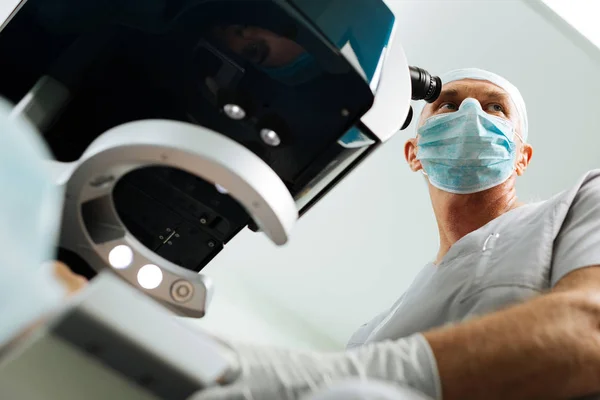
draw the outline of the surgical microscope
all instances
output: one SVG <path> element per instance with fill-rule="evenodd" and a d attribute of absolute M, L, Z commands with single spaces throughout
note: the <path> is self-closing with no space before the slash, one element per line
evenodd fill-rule
<path fill-rule="evenodd" d="M 45 162 L 62 197 L 55 257 L 92 281 L 86 289 L 69 300 L 33 331 L 0 353 L 0 399 L 185 399 L 208 386 L 235 379 L 235 370 L 216 340 L 182 325 L 174 316 L 201 318 L 207 312 L 214 286 L 201 270 L 244 228 L 266 236 L 278 246 L 289 241 L 295 223 L 356 167 L 412 120 L 411 101 L 436 101 L 443 82 L 423 69 L 409 66 L 398 37 L 395 17 L 382 0 L 65 0 L 22 0 L 0 28 L 0 96 L 11 103 L 11 117 L 28 121 L 52 156 Z"/>

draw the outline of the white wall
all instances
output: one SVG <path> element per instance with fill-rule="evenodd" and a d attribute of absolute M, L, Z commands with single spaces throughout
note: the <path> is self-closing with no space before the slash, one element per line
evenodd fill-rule
<path fill-rule="evenodd" d="M 542 0 L 546 5 L 589 40 L 596 46 L 600 46 L 600 26 L 598 23 L 598 17 L 600 14 L 600 3 L 596 0 Z"/>
<path fill-rule="evenodd" d="M 200 320 L 187 320 L 191 325 L 204 329 L 223 338 L 250 343 L 282 347 L 288 347 L 300 349 L 313 349 L 328 350 L 336 348 L 338 344 L 323 331 L 312 326 L 300 316 L 290 310 L 283 304 L 264 294 L 262 290 L 258 288 L 233 271 L 229 271 L 225 268 L 211 269 L 208 273 L 217 283 L 215 294 L 206 316 Z"/>

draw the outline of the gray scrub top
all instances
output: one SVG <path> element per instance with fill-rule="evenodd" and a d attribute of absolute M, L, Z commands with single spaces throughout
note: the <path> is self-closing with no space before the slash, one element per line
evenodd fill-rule
<path fill-rule="evenodd" d="M 522 206 L 499 217 L 477 230 L 465 236 L 453 245 L 439 265 L 427 264 L 420 272 L 407 290 L 392 307 L 361 327 L 350 339 L 348 348 L 356 347 L 366 343 L 397 339 L 447 324 L 458 322 L 521 302 L 550 289 L 563 277 L 570 272 L 588 266 L 600 265 L 600 170 L 594 170 L 585 175 L 575 187 L 546 201 Z"/>

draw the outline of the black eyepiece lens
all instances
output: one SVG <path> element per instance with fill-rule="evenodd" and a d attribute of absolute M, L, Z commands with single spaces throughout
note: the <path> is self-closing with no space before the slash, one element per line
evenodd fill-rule
<path fill-rule="evenodd" d="M 432 103 L 437 100 L 441 92 L 442 86 L 442 82 L 440 78 L 436 76 L 432 76 L 429 72 L 421 68 L 413 66 L 409 67 L 410 71 L 412 91 L 412 100 L 424 100 L 430 103 Z"/>

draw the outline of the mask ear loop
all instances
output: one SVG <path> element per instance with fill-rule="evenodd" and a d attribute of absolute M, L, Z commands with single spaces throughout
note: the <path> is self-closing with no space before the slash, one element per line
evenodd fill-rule
<path fill-rule="evenodd" d="M 424 170 L 422 166 L 422 169 L 420 171 L 423 175 L 428 177 L 428 175 Z M 416 147 L 418 148 L 419 144 L 418 146 L 418 132 L 415 137 L 416 140 L 417 138 L 417 143 Z"/>
<path fill-rule="evenodd" d="M 526 142 L 521 134 L 518 133 L 517 130 L 513 128 L 514 134 L 517 137 L 521 140 L 522 144 L 525 144 Z M 514 165 L 513 169 L 516 173 L 517 169 L 517 167 L 518 166 Z"/>
<path fill-rule="evenodd" d="M 515 128 L 514 133 L 514 135 L 520 139 L 523 144 L 525 144 L 526 143 L 524 139 L 516 130 Z"/>
<path fill-rule="evenodd" d="M 420 171 L 423 175 L 428 177 L 428 175 L 425 171 L 423 167 L 421 167 L 422 169 Z M 418 148 L 418 143 L 417 146 Z"/>

